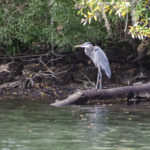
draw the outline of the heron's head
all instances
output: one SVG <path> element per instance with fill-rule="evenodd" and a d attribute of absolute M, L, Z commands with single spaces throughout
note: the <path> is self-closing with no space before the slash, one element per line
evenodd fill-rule
<path fill-rule="evenodd" d="M 83 43 L 84 44 L 74 46 L 74 47 L 87 48 L 91 48 L 89 47 L 93 46 L 90 42 L 87 42 Z"/>

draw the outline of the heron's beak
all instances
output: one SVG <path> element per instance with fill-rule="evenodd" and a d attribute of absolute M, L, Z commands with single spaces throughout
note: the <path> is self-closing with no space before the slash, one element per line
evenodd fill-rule
<path fill-rule="evenodd" d="M 83 47 L 82 43 L 81 45 L 77 45 L 73 46 L 77 48 L 78 47 Z"/>

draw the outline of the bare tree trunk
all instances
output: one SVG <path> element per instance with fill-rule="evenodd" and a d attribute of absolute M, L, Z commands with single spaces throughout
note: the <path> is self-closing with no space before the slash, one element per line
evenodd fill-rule
<path fill-rule="evenodd" d="M 51 32 L 51 47 L 52 55 L 54 52 L 54 34 L 55 33 Z M 54 23 L 53 16 L 51 14 L 51 25 L 53 28 Z M 53 67 L 53 62 L 51 60 L 51 64 Z M 52 58 L 53 60 L 53 57 Z"/>
<path fill-rule="evenodd" d="M 135 17 L 136 15 L 136 9 L 135 11 L 136 4 L 140 1 L 138 0 L 131 0 L 131 15 L 132 19 L 131 17 L 132 21 L 132 22 L 133 27 L 135 23 L 138 22 L 137 18 Z"/>
<path fill-rule="evenodd" d="M 104 20 L 107 31 L 109 35 L 111 34 L 111 30 L 109 22 L 106 14 L 104 8 L 103 4 L 102 6 L 100 6 L 102 10 L 102 17 Z"/>

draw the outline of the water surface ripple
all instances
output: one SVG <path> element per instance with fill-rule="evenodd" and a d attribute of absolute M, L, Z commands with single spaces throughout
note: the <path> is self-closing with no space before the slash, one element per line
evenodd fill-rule
<path fill-rule="evenodd" d="M 150 150 L 150 104 L 128 106 L 124 105 L 100 106 L 77 106 L 63 107 L 55 108 L 57 107 L 52 107 L 48 104 L 44 104 L 40 102 L 25 102 L 13 101 L 4 101 L 0 102 L 0 150 L 128 150 L 126 149 L 133 150 Z"/>

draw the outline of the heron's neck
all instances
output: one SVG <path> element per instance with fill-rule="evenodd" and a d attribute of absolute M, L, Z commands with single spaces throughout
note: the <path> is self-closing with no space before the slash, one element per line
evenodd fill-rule
<path fill-rule="evenodd" d="M 92 54 L 93 50 L 93 46 L 91 47 L 85 48 L 85 51 L 86 55 L 90 57 L 91 59 L 93 54 L 93 52 Z"/>

